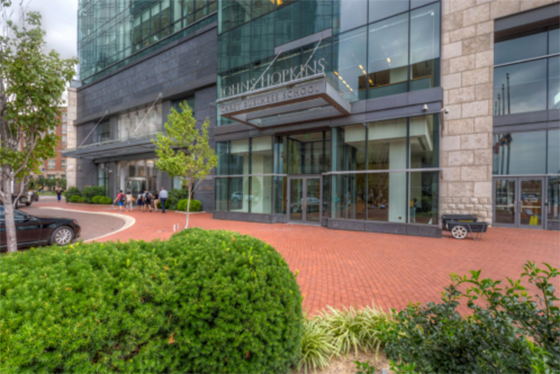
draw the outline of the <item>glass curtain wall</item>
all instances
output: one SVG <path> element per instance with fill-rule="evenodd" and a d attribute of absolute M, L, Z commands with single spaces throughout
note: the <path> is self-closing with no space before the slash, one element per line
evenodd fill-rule
<path fill-rule="evenodd" d="M 495 62 L 494 77 L 493 112 L 495 116 L 545 110 L 560 109 L 560 57 L 556 56 L 559 52 L 559 38 L 560 30 L 556 28 L 550 30 L 496 42 L 494 50 L 494 58 Z"/>
<path fill-rule="evenodd" d="M 161 41 L 171 35 L 185 29 L 195 31 L 198 27 L 191 27 L 209 15 L 217 11 L 217 0 L 80 0 L 78 11 L 78 47 L 80 59 L 80 77 L 87 83 L 92 80 L 87 78 L 126 58 L 130 57 Z M 179 38 L 185 35 L 181 32 Z"/>
<path fill-rule="evenodd" d="M 146 190 L 151 192 L 158 191 L 162 187 L 158 185 L 157 171 L 154 159 L 142 159 L 140 160 L 133 160 L 121 161 L 117 163 L 117 170 L 118 190 L 122 190 L 126 193 L 130 192 L 135 198 Z"/>
<path fill-rule="evenodd" d="M 123 140 L 139 137 L 153 135 L 163 129 L 162 120 L 162 109 L 161 102 L 152 107 L 154 108 L 147 107 L 134 111 L 129 112 L 118 117 L 118 139 Z"/>
<path fill-rule="evenodd" d="M 220 4 L 218 47 L 218 80 L 219 98 L 224 98 L 256 89 L 263 88 L 318 73 L 326 73 L 330 83 L 350 102 L 439 86 L 440 17 L 440 1 L 428 2 L 421 7 L 407 1 L 349 0 L 306 0 L 274 2 L 263 6 L 254 1 L 222 0 Z M 319 42 L 281 53 L 276 59 L 273 66 L 269 66 L 275 57 L 273 48 L 332 27 L 334 35 Z M 231 120 L 219 117 L 218 126 L 230 124 Z M 313 53 L 312 59 L 305 65 Z"/>
<path fill-rule="evenodd" d="M 330 178 L 329 194 L 330 198 L 330 217 L 341 219 L 363 220 L 384 222 L 413 223 L 438 225 L 438 171 L 432 170 L 438 168 L 439 131 L 438 115 L 425 116 L 391 120 L 350 126 L 333 129 L 332 162 L 333 172 Z"/>

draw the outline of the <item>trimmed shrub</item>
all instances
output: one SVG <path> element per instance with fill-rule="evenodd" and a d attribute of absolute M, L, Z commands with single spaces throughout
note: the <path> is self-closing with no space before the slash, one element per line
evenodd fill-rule
<path fill-rule="evenodd" d="M 190 202 L 189 211 L 192 212 L 199 212 L 202 210 L 202 206 L 200 201 L 192 199 Z M 188 199 L 183 199 L 182 201 L 181 199 L 177 205 L 177 210 L 186 212 L 187 208 Z"/>
<path fill-rule="evenodd" d="M 92 198 L 92 203 L 96 204 L 100 204 L 100 199 L 104 197 L 105 196 L 96 196 Z"/>
<path fill-rule="evenodd" d="M 111 198 L 107 196 L 101 196 L 99 200 L 99 204 L 112 204 L 112 202 L 113 202 Z"/>
<path fill-rule="evenodd" d="M 69 187 L 64 193 L 65 198 L 67 202 L 70 201 L 73 196 L 77 196 L 81 197 L 82 196 L 80 190 L 76 187 Z"/>
<path fill-rule="evenodd" d="M 168 209 L 170 209 L 170 205 L 169 200 L 166 200 L 165 204 L 165 208 Z M 161 202 L 158 202 L 157 205 L 158 209 L 161 209 L 162 207 Z"/>
<path fill-rule="evenodd" d="M 0 267 L 3 272 L 0 288 L 0 325 L 2 329 L 2 351 L 10 353 L 0 355 L 0 372 L 61 372 L 84 373 L 112 372 L 133 373 L 145 372 L 192 373 L 287 373 L 298 358 L 301 343 L 303 318 L 300 292 L 294 276 L 285 261 L 277 251 L 258 239 L 226 231 L 209 231 L 193 228 L 174 235 L 169 241 L 113 243 L 80 243 L 64 247 L 40 248 L 0 257 Z"/>
<path fill-rule="evenodd" d="M 76 195 L 72 196 L 69 200 L 69 202 L 74 203 L 83 203 L 84 201 L 84 200 L 81 196 Z"/>
<path fill-rule="evenodd" d="M 105 188 L 100 186 L 88 186 L 84 188 L 82 192 L 82 196 L 87 203 L 91 203 L 94 201 L 92 201 L 95 196 L 105 196 Z"/>
<path fill-rule="evenodd" d="M 174 189 L 170 191 L 169 190 L 168 196 L 169 195 L 168 199 L 166 200 L 166 209 L 174 210 L 178 210 L 178 204 L 180 200 L 187 199 L 188 197 L 188 190 L 184 188 L 180 188 L 182 189 Z M 168 203 L 169 205 L 168 207 L 167 205 Z"/>

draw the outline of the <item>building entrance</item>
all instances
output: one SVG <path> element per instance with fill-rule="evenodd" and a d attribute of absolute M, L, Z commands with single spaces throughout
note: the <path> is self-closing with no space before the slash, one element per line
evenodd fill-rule
<path fill-rule="evenodd" d="M 497 225 L 510 227 L 543 229 L 544 225 L 544 182 L 544 178 L 519 177 L 515 178 L 495 178 L 494 183 L 494 194 L 495 198 L 494 221 Z"/>
<path fill-rule="evenodd" d="M 288 178 L 288 222 L 301 223 L 317 225 L 321 225 L 321 220 L 323 208 L 322 189 L 321 176 L 298 176 Z"/>
<path fill-rule="evenodd" d="M 135 198 L 146 190 L 147 186 L 147 182 L 146 178 L 128 178 L 126 181 L 126 188 L 125 193 L 131 192 L 132 196 Z"/>

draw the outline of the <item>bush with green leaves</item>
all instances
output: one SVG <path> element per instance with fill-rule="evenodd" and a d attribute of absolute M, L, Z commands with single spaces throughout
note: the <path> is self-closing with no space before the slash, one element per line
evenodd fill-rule
<path fill-rule="evenodd" d="M 110 197 L 106 196 L 102 196 L 99 200 L 99 204 L 112 204 L 113 202 L 113 201 Z"/>
<path fill-rule="evenodd" d="M 82 196 L 81 191 L 76 187 L 69 187 L 64 193 L 64 195 L 66 199 L 66 201 L 70 201 L 73 196 Z"/>
<path fill-rule="evenodd" d="M 286 262 L 276 250 L 258 239 L 227 231 L 210 231 L 194 228 L 173 235 L 169 241 L 140 241 L 75 244 L 64 247 L 41 248 L 0 256 L 2 279 L 0 283 L 0 321 L 3 353 L 0 357 L 0 373 L 36 372 L 100 373 L 105 372 L 140 373 L 287 373 L 297 360 L 301 345 L 303 320 L 300 289 Z"/>
<path fill-rule="evenodd" d="M 192 212 L 199 212 L 202 210 L 202 206 L 200 201 L 194 199 L 190 201 L 189 211 Z M 183 199 L 182 201 L 181 199 L 177 205 L 177 210 L 182 211 L 186 211 L 187 207 L 188 199 Z"/>
<path fill-rule="evenodd" d="M 182 189 L 174 189 L 170 191 L 169 190 L 168 196 L 169 196 L 167 200 L 166 201 L 166 209 L 174 210 L 178 210 L 178 205 L 181 200 L 189 198 L 188 197 L 188 190 L 184 188 L 180 188 Z"/>
<path fill-rule="evenodd" d="M 100 186 L 85 186 L 82 192 L 82 196 L 87 203 L 92 203 L 95 196 L 106 196 L 105 189 L 104 187 Z"/>
<path fill-rule="evenodd" d="M 165 204 L 165 208 L 168 209 L 170 209 L 170 205 L 169 200 L 166 200 Z M 161 202 L 160 200 L 157 204 L 158 209 L 161 209 L 162 207 Z"/>
<path fill-rule="evenodd" d="M 509 373 L 534 372 L 536 366 L 540 372 L 560 372 L 560 311 L 553 280 L 560 273 L 546 263 L 546 270 L 540 269 L 534 263 L 528 262 L 520 276 L 530 284 L 537 294 L 532 297 L 520 281 L 509 280 L 505 286 L 499 281 L 480 278 L 480 271 L 471 271 L 471 277 L 452 275 L 452 283 L 446 290 L 441 304 L 428 303 L 424 306 L 411 305 L 396 316 L 397 326 L 384 332 L 385 351 L 398 372 L 485 373 Z M 466 299 L 470 314 L 465 317 L 456 311 L 461 299 Z M 469 286 L 463 293 L 458 290 L 464 285 Z M 528 341 L 535 345 L 532 350 Z"/>
<path fill-rule="evenodd" d="M 70 203 L 82 203 L 84 202 L 84 198 L 80 196 L 76 195 L 73 195 L 69 200 Z"/>
<path fill-rule="evenodd" d="M 104 197 L 105 196 L 96 196 L 92 198 L 92 203 L 95 204 L 100 204 L 100 199 Z"/>

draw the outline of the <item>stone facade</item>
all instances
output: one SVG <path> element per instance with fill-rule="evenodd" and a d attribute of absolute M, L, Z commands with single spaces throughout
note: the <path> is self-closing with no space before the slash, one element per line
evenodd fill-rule
<path fill-rule="evenodd" d="M 450 112 L 444 116 L 444 128 L 441 139 L 440 160 L 442 169 L 441 186 L 441 214 L 474 214 L 482 220 L 492 223 L 492 141 L 493 118 L 492 113 L 494 46 L 494 20 L 503 17 L 557 2 L 557 0 L 442 0 L 442 86 L 444 90 L 444 105 Z"/>
<path fill-rule="evenodd" d="M 66 90 L 68 91 L 67 104 L 67 148 L 74 148 L 77 146 L 76 127 L 74 126 L 74 122 L 77 118 L 77 92 L 76 88 L 70 87 Z M 70 157 L 66 159 L 66 169 L 67 187 L 76 186 L 77 182 L 76 178 L 77 164 L 77 160 Z"/>

